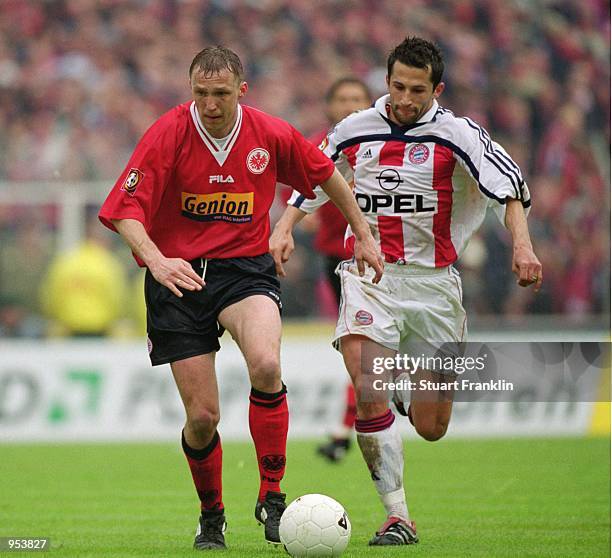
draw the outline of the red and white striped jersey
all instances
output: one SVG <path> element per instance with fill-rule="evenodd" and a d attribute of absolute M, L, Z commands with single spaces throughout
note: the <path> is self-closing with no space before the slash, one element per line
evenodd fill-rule
<path fill-rule="evenodd" d="M 386 116 L 389 99 L 387 95 L 378 100 L 372 108 L 352 114 L 339 123 L 323 142 L 320 147 L 334 162 L 348 182 L 354 181 L 354 195 L 368 222 L 387 262 L 415 264 L 427 267 L 443 267 L 452 264 L 460 256 L 472 234 L 482 223 L 488 206 L 492 206 L 503 224 L 505 215 L 505 203 L 508 198 L 520 200 L 527 212 L 530 205 L 530 194 L 518 166 L 501 146 L 492 140 L 485 130 L 467 117 L 457 117 L 434 101 L 430 110 L 415 124 L 399 127 Z M 309 200 L 295 191 L 288 203 L 308 213 L 314 211 L 329 199 L 321 187 L 316 187 L 317 199 Z M 352 249 L 354 238 L 349 227 L 345 237 L 346 246 Z"/>

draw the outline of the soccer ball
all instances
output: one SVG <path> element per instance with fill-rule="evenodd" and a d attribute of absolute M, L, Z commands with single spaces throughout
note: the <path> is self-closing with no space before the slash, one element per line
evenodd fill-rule
<path fill-rule="evenodd" d="M 296 558 L 303 557 L 340 556 L 349 543 L 351 532 L 351 525 L 343 506 L 333 499 L 327 496 L 319 494 L 309 494 L 300 497 L 293 501 L 286 509 L 281 517 L 279 532 L 281 541 L 289 555 Z"/>

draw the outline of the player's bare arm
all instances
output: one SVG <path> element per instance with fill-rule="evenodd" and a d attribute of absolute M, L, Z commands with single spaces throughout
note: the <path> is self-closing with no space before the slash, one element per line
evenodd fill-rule
<path fill-rule="evenodd" d="M 370 229 L 354 197 L 350 188 L 338 170 L 336 168 L 330 178 L 321 184 L 321 187 L 342 213 L 350 225 L 355 238 L 354 255 L 360 275 L 365 274 L 365 262 L 376 271 L 372 283 L 378 283 L 382 277 L 383 269 L 383 260 L 376 242 L 373 237 Z"/>
<path fill-rule="evenodd" d="M 142 223 L 133 219 L 124 219 L 120 220 L 112 220 L 114 226 L 135 254 L 140 257 L 157 281 L 168 288 L 178 297 L 184 296 L 178 287 L 191 291 L 200 290 L 205 283 L 203 279 L 195 272 L 189 263 L 181 258 L 166 258 L 151 239 L 147 233 Z"/>
<path fill-rule="evenodd" d="M 521 201 L 508 199 L 507 203 L 505 221 L 506 226 L 512 235 L 513 243 L 512 271 L 518 276 L 518 284 L 523 287 L 535 284 L 534 291 L 539 292 L 543 279 L 542 265 L 534 252 L 529 233 L 527 222 Z"/>

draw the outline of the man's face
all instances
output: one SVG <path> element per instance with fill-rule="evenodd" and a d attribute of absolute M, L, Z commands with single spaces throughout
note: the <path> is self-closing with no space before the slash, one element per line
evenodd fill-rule
<path fill-rule="evenodd" d="M 350 114 L 358 110 L 366 109 L 370 106 L 371 102 L 364 88 L 355 83 L 346 83 L 337 88 L 327 107 L 327 113 L 331 124 L 336 124 Z"/>
<path fill-rule="evenodd" d="M 205 75 L 203 71 L 195 68 L 191 77 L 191 85 L 193 97 L 200 118 L 207 131 L 214 137 L 221 138 L 228 135 L 236 119 L 238 100 L 245 95 L 248 88 L 246 82 L 240 82 L 232 72 L 226 69 L 211 75 Z"/>
<path fill-rule="evenodd" d="M 409 66 L 397 61 L 393 64 L 391 75 L 387 77 L 387 83 L 390 96 L 390 102 L 391 108 L 389 116 L 392 121 L 400 125 L 410 125 L 418 121 L 431 107 L 434 101 L 444 91 L 444 82 L 439 83 L 434 90 L 431 78 L 431 66 L 425 69 Z"/>

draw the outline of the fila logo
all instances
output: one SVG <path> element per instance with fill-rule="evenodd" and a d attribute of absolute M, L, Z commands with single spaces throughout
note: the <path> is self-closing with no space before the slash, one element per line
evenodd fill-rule
<path fill-rule="evenodd" d="M 371 149 L 369 148 L 362 154 L 361 159 L 371 159 L 372 157 Z"/>
<path fill-rule="evenodd" d="M 209 183 L 234 183 L 234 178 L 230 175 L 226 177 L 222 175 L 212 175 L 210 176 L 209 177 Z"/>

